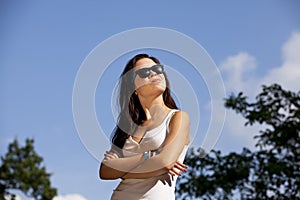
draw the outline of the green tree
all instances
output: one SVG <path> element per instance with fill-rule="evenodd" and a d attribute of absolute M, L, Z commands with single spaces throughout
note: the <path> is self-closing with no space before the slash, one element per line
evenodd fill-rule
<path fill-rule="evenodd" d="M 37 200 L 51 200 L 57 193 L 55 188 L 51 187 L 50 178 L 51 174 L 47 173 L 45 168 L 42 163 L 43 159 L 35 152 L 34 147 L 34 139 L 27 139 L 25 146 L 21 147 L 16 139 L 8 146 L 8 151 L 5 156 L 1 156 L 0 177 L 0 200 L 4 199 L 4 195 L 10 195 L 13 200 L 15 195 L 10 192 L 12 190 L 19 190 L 23 192 L 26 196 L 31 197 Z"/>
<path fill-rule="evenodd" d="M 179 179 L 177 186 L 177 195 L 178 199 L 193 199 L 197 198 L 206 199 L 292 199 L 300 199 L 300 111 L 300 91 L 297 93 L 284 90 L 279 84 L 274 84 L 269 86 L 263 86 L 261 93 L 257 95 L 255 102 L 250 103 L 247 98 L 242 92 L 237 95 L 232 94 L 229 98 L 225 99 L 225 107 L 232 109 L 243 116 L 246 120 L 245 125 L 252 125 L 256 123 L 262 125 L 263 129 L 254 137 L 257 141 L 256 145 L 258 149 L 252 152 L 245 147 L 241 153 L 232 153 L 222 156 L 220 151 L 213 151 L 204 157 L 202 149 L 192 149 L 188 152 L 186 162 L 190 167 L 189 172 Z"/>

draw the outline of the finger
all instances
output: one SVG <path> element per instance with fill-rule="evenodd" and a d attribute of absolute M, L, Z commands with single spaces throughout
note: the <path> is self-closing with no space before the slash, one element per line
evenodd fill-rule
<path fill-rule="evenodd" d="M 178 175 L 176 176 L 181 176 L 181 173 L 176 170 L 173 168 L 169 170 L 169 172 L 172 176 L 173 173 L 173 176 Z"/>
<path fill-rule="evenodd" d="M 184 172 L 188 172 L 188 170 L 184 168 L 176 167 L 174 167 L 174 169 L 178 169 L 180 171 Z"/>
<path fill-rule="evenodd" d="M 108 152 L 104 154 L 104 158 L 105 157 L 104 159 L 115 159 L 118 158 L 118 155 L 114 153 L 110 152 Z"/>
<path fill-rule="evenodd" d="M 176 176 L 176 175 L 173 171 L 169 170 L 168 173 L 172 176 Z"/>
<path fill-rule="evenodd" d="M 180 171 L 187 172 L 188 171 L 187 168 L 176 163 L 175 164 L 173 167 L 174 168 L 176 168 L 180 170 Z"/>
<path fill-rule="evenodd" d="M 185 168 L 188 168 L 188 166 L 183 163 L 182 163 L 178 161 L 175 163 Z"/>
<path fill-rule="evenodd" d="M 119 158 L 118 154 L 114 153 L 110 155 L 114 158 Z"/>
<path fill-rule="evenodd" d="M 110 151 L 106 151 L 105 155 L 110 155 L 116 157 L 114 158 L 118 158 L 119 157 L 117 153 Z"/>
<path fill-rule="evenodd" d="M 105 155 L 105 158 L 103 159 L 107 160 L 114 159 L 114 157 L 110 155 Z"/>
<path fill-rule="evenodd" d="M 188 170 L 187 171 L 187 166 L 181 163 L 175 163 L 174 167 L 175 167 L 181 170 L 182 171 L 187 172 Z"/>

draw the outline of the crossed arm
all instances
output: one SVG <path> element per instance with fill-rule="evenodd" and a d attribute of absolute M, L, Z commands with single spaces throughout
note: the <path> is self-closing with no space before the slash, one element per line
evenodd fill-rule
<path fill-rule="evenodd" d="M 180 171 L 186 171 L 186 166 L 178 161 L 179 156 L 181 153 L 185 145 L 189 143 L 190 138 L 189 133 L 190 125 L 188 114 L 182 111 L 177 111 L 174 115 L 171 120 L 169 126 L 169 132 L 168 136 L 162 145 L 163 147 L 159 155 L 149 158 L 148 160 L 144 160 L 142 154 L 130 157 L 121 158 L 115 153 L 108 154 L 102 162 L 100 168 L 99 173 L 100 179 L 116 179 L 121 178 L 125 179 L 130 178 L 147 178 L 169 172 L 172 175 L 180 175 Z"/>

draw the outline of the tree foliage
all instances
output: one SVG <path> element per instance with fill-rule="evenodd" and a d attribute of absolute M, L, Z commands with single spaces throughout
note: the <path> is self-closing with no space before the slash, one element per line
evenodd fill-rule
<path fill-rule="evenodd" d="M 191 149 L 188 153 L 186 159 L 186 164 L 189 165 L 189 172 L 179 179 L 177 186 L 177 195 L 178 199 L 193 199 L 197 198 L 206 199 L 300 199 L 300 111 L 300 91 L 297 93 L 284 90 L 279 84 L 275 84 L 262 87 L 262 92 L 256 96 L 255 102 L 249 102 L 247 97 L 241 92 L 237 95 L 232 94 L 225 101 L 225 107 L 232 109 L 243 116 L 246 120 L 246 125 L 252 125 L 256 123 L 262 125 L 263 129 L 255 136 L 257 149 L 253 152 L 246 148 L 240 153 L 231 153 L 222 156 L 220 151 L 213 151 L 203 157 L 203 151 L 200 149 Z"/>
<path fill-rule="evenodd" d="M 31 197 L 37 200 L 51 200 L 57 193 L 55 188 L 51 187 L 50 178 L 51 174 L 47 173 L 45 168 L 42 163 L 43 159 L 35 152 L 34 147 L 34 139 L 27 139 L 25 146 L 21 147 L 16 139 L 8 146 L 8 152 L 3 156 L 1 156 L 0 177 L 0 199 L 4 199 L 4 195 L 10 195 L 13 199 L 15 195 L 10 192 L 12 190 L 19 190 L 23 192 L 26 196 Z"/>

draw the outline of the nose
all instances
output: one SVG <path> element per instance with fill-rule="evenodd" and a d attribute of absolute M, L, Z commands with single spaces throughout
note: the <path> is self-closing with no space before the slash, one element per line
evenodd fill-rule
<path fill-rule="evenodd" d="M 150 75 L 149 76 L 150 78 L 157 75 L 157 73 L 151 70 L 150 71 Z"/>

